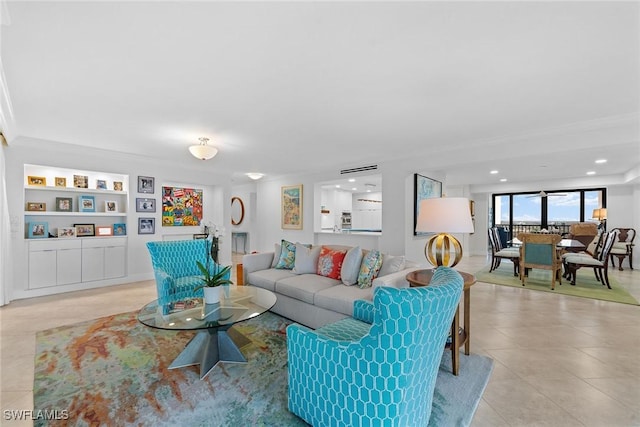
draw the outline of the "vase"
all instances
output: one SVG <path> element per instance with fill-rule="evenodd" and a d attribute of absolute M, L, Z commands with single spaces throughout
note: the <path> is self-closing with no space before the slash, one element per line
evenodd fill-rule
<path fill-rule="evenodd" d="M 205 304 L 216 304 L 220 302 L 220 298 L 221 286 L 216 286 L 218 287 L 205 287 L 203 288 L 204 294 L 204 300 Z"/>

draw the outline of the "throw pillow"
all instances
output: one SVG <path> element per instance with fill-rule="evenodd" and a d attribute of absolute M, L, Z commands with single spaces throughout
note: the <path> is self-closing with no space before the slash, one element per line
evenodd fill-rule
<path fill-rule="evenodd" d="M 382 254 L 377 250 L 371 250 L 364 257 L 360 269 L 357 282 L 360 288 L 366 288 L 372 286 L 372 282 L 378 275 L 380 269 L 382 265 Z"/>
<path fill-rule="evenodd" d="M 281 246 L 279 243 L 275 243 L 274 248 L 274 255 L 273 260 L 271 266 L 271 268 L 275 268 L 280 258 L 281 250 Z"/>
<path fill-rule="evenodd" d="M 344 258 L 346 254 L 346 251 L 333 250 L 323 246 L 319 256 L 316 273 L 319 275 L 339 280 L 341 279 L 341 269 Z"/>
<path fill-rule="evenodd" d="M 397 272 L 403 269 L 405 264 L 405 256 L 392 256 L 385 254 L 383 256 L 383 262 L 379 272 L 378 276 L 385 276 L 385 275 Z"/>
<path fill-rule="evenodd" d="M 359 245 L 348 250 L 343 261 L 341 272 L 341 279 L 344 285 L 348 286 L 353 285 L 357 283 L 358 276 L 363 255 L 362 251 Z"/>
<path fill-rule="evenodd" d="M 296 274 L 315 274 L 321 249 L 322 247 L 318 246 L 311 248 L 307 245 L 296 243 L 294 267 L 292 272 Z"/>
<path fill-rule="evenodd" d="M 279 259 L 277 265 L 274 267 L 277 269 L 293 269 L 295 261 L 295 257 L 296 247 L 294 243 L 287 241 L 283 239 L 281 242 L 281 251 Z"/>

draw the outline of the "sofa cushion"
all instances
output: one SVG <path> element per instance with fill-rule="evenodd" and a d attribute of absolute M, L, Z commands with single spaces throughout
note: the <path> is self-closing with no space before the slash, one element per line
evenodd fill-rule
<path fill-rule="evenodd" d="M 318 259 L 320 255 L 321 249 L 319 246 L 311 248 L 305 245 L 296 242 L 296 245 L 294 267 L 292 271 L 296 274 L 315 274 L 318 263 Z"/>
<path fill-rule="evenodd" d="M 280 258 L 281 250 L 281 246 L 279 243 L 275 243 L 274 248 L 274 255 L 273 260 L 271 266 L 271 268 L 275 268 Z"/>
<path fill-rule="evenodd" d="M 383 257 L 383 261 L 378 276 L 382 276 L 400 271 L 400 270 L 404 269 L 405 261 L 405 256 L 392 256 L 384 253 Z"/>
<path fill-rule="evenodd" d="M 302 275 L 296 275 L 277 281 L 275 287 L 275 292 L 310 304 L 314 304 L 314 297 L 317 292 L 334 286 L 341 283 L 337 280 L 314 274 L 304 274 Z"/>
<path fill-rule="evenodd" d="M 293 269 L 295 261 L 295 253 L 296 247 L 294 243 L 287 241 L 283 239 L 281 242 L 281 250 L 279 259 L 275 267 L 277 269 Z"/>
<path fill-rule="evenodd" d="M 266 270 L 262 270 L 249 273 L 247 277 L 247 282 L 252 285 L 266 289 L 271 291 L 275 291 L 275 285 L 276 281 L 290 277 L 295 277 L 296 275 L 289 270 L 277 269 L 270 269 Z"/>
<path fill-rule="evenodd" d="M 358 284 L 361 288 L 370 287 L 372 286 L 372 282 L 378 275 L 380 269 L 382 265 L 382 254 L 377 250 L 371 250 L 363 258 L 360 270 L 358 277 Z"/>
<path fill-rule="evenodd" d="M 348 286 L 341 284 L 324 290 L 317 292 L 315 296 L 315 305 L 319 307 L 334 311 L 350 316 L 353 314 L 353 307 L 354 301 L 359 299 L 370 300 L 372 299 L 372 288 L 361 288 L 354 286 Z"/>
<path fill-rule="evenodd" d="M 332 278 L 332 279 L 341 280 L 341 272 L 342 264 L 346 254 L 346 251 L 342 250 L 334 250 L 327 248 L 329 247 L 322 246 L 318 260 L 317 269 L 316 273 L 319 275 Z"/>
<path fill-rule="evenodd" d="M 362 260 L 363 254 L 359 245 L 348 250 L 343 261 L 341 272 L 341 279 L 344 285 L 350 286 L 356 284 Z"/>

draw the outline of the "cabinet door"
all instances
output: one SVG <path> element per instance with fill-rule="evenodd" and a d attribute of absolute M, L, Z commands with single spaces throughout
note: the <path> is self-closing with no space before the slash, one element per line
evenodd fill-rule
<path fill-rule="evenodd" d="M 125 276 L 126 254 L 126 248 L 123 246 L 113 246 L 105 248 L 105 279 L 121 277 Z"/>
<path fill-rule="evenodd" d="M 30 289 L 34 289 L 56 285 L 56 250 L 44 250 L 42 251 L 33 251 L 29 252 L 29 276 L 28 280 Z"/>
<path fill-rule="evenodd" d="M 82 282 L 100 280 L 104 279 L 104 248 L 100 247 L 94 247 L 90 248 L 82 248 Z"/>
<path fill-rule="evenodd" d="M 81 266 L 82 254 L 80 249 L 59 249 L 57 252 L 57 284 L 60 285 L 78 283 L 81 281 Z"/>

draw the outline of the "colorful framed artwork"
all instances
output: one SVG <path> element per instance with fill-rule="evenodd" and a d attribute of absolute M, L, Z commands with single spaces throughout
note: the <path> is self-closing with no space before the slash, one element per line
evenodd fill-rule
<path fill-rule="evenodd" d="M 96 229 L 96 236 L 112 236 L 113 234 L 113 230 L 112 226 L 97 226 Z"/>
<path fill-rule="evenodd" d="M 200 226 L 203 216 L 203 190 L 188 188 L 162 186 L 162 226 Z"/>
<path fill-rule="evenodd" d="M 26 210 L 29 211 L 46 211 L 46 203 L 42 202 L 27 202 L 26 206 Z"/>
<path fill-rule="evenodd" d="M 154 234 L 155 232 L 155 219 L 153 218 L 139 218 L 138 221 L 138 234 Z"/>
<path fill-rule="evenodd" d="M 95 224 L 73 224 L 76 229 L 76 236 L 79 237 L 95 236 Z"/>
<path fill-rule="evenodd" d="M 72 198 L 61 197 L 57 197 L 56 200 L 56 211 L 61 212 L 72 212 L 73 208 L 73 202 Z"/>
<path fill-rule="evenodd" d="M 31 222 L 27 224 L 28 230 L 27 229 L 28 234 L 28 238 L 48 238 L 48 222 Z"/>
<path fill-rule="evenodd" d="M 88 188 L 88 176 L 82 175 L 75 175 L 73 176 L 74 180 L 74 187 L 77 188 Z"/>
<path fill-rule="evenodd" d="M 113 213 L 118 212 L 118 205 L 116 201 L 106 201 L 104 202 L 105 206 L 105 212 L 108 212 Z"/>
<path fill-rule="evenodd" d="M 441 182 L 416 173 L 414 176 L 414 214 L 413 233 L 415 236 L 420 235 L 425 235 L 431 233 L 417 232 L 415 231 L 419 210 L 420 202 L 425 199 L 438 197 L 442 197 L 442 184 Z"/>
<path fill-rule="evenodd" d="M 113 226 L 113 235 L 116 236 L 122 236 L 126 235 L 126 224 L 124 223 L 115 223 Z"/>
<path fill-rule="evenodd" d="M 143 176 L 138 176 L 138 193 L 145 193 L 154 194 L 155 180 L 153 177 Z"/>
<path fill-rule="evenodd" d="M 57 237 L 60 238 L 75 238 L 76 236 L 76 228 L 74 227 L 59 227 L 57 230 Z"/>
<path fill-rule="evenodd" d="M 36 176 L 29 176 L 28 175 L 27 180 L 28 185 L 35 186 L 46 186 L 46 177 Z"/>
<path fill-rule="evenodd" d="M 96 185 L 96 189 L 106 190 L 107 189 L 107 185 L 106 180 L 97 180 Z"/>
<path fill-rule="evenodd" d="M 151 198 L 136 198 L 136 212 L 156 212 L 156 200 Z"/>
<path fill-rule="evenodd" d="M 301 230 L 303 227 L 303 184 L 292 186 L 283 186 L 281 189 L 281 229 L 290 229 Z"/>
<path fill-rule="evenodd" d="M 113 186 L 113 190 L 116 191 L 123 191 L 123 183 L 118 181 L 114 181 Z"/>
<path fill-rule="evenodd" d="M 84 195 L 80 195 L 79 198 L 79 212 L 94 212 L 96 211 L 95 204 L 95 198 L 94 196 Z"/>
<path fill-rule="evenodd" d="M 55 186 L 58 187 L 66 187 L 66 178 L 64 177 L 55 177 Z"/>

